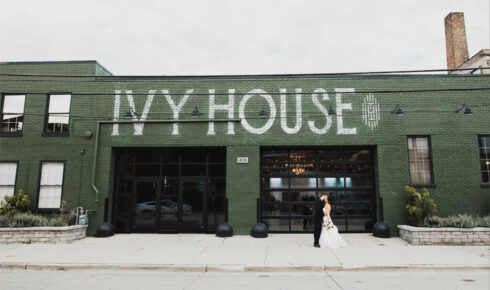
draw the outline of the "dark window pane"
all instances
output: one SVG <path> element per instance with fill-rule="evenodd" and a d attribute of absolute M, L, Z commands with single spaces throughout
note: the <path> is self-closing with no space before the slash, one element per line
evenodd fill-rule
<path fill-rule="evenodd" d="M 226 166 L 224 165 L 209 165 L 209 176 L 216 177 L 224 177 L 225 175 L 226 170 Z"/>
<path fill-rule="evenodd" d="M 226 148 L 209 148 L 208 151 L 209 158 L 209 162 L 225 162 L 226 160 Z"/>
<path fill-rule="evenodd" d="M 316 160 L 317 151 L 315 150 L 291 150 L 290 155 L 290 162 L 295 163 L 300 163 L 298 162 L 305 163 L 314 163 Z"/>
<path fill-rule="evenodd" d="M 308 218 L 292 219 L 291 220 L 291 231 L 313 231 L 314 229 L 313 217 Z"/>
<path fill-rule="evenodd" d="M 213 195 L 225 195 L 226 189 L 225 184 L 225 180 L 223 179 L 209 179 L 208 188 L 207 187 L 208 194 Z"/>
<path fill-rule="evenodd" d="M 206 165 L 182 165 L 182 176 L 205 176 L 206 174 Z"/>
<path fill-rule="evenodd" d="M 288 160 L 288 151 L 286 150 L 264 150 L 262 153 L 262 161 L 265 162 L 270 162 L 274 163 L 283 162 L 287 162 Z"/>
<path fill-rule="evenodd" d="M 140 163 L 160 163 L 160 151 L 154 150 L 145 150 L 141 151 L 137 151 L 135 154 L 135 162 Z"/>
<path fill-rule="evenodd" d="M 342 173 L 344 172 L 344 168 L 343 164 L 319 164 L 318 167 L 318 175 L 322 176 L 332 174 L 337 174 Z"/>
<path fill-rule="evenodd" d="M 164 176 L 173 177 L 178 177 L 179 175 L 179 166 L 177 165 L 165 165 L 164 168 Z"/>
<path fill-rule="evenodd" d="M 369 150 L 364 150 L 366 149 L 362 150 L 353 150 L 347 151 L 345 155 L 344 156 L 348 162 L 370 161 L 371 161 L 371 151 Z"/>
<path fill-rule="evenodd" d="M 182 150 L 182 162 L 206 162 L 206 149 L 202 148 L 186 148 Z"/>
<path fill-rule="evenodd" d="M 284 163 L 285 164 L 276 164 L 272 163 L 274 164 L 263 164 L 262 171 L 263 174 L 266 175 L 276 176 L 287 175 L 288 173 L 288 168 L 289 168 L 288 164 Z"/>
<path fill-rule="evenodd" d="M 356 218 L 352 219 L 348 219 L 348 230 L 351 231 L 368 231 L 372 230 L 372 228 L 375 222 L 372 218 Z"/>
<path fill-rule="evenodd" d="M 132 176 L 133 174 L 133 164 L 131 163 L 119 163 L 117 168 L 117 172 L 118 176 L 122 177 L 127 176 Z"/>
<path fill-rule="evenodd" d="M 160 176 L 160 165 L 135 165 L 135 176 Z"/>
<path fill-rule="evenodd" d="M 264 190 L 264 192 L 262 196 L 262 200 L 265 201 L 287 201 L 291 200 L 291 197 L 290 196 L 294 193 L 287 191 L 268 190 Z"/>
<path fill-rule="evenodd" d="M 118 204 L 117 202 L 118 209 L 117 207 L 118 212 L 131 212 L 133 208 L 132 200 L 132 196 L 130 195 L 120 195 L 118 198 Z"/>
<path fill-rule="evenodd" d="M 179 150 L 175 149 L 165 149 L 163 153 L 163 159 L 164 163 L 178 163 L 179 161 Z"/>
<path fill-rule="evenodd" d="M 289 219 L 263 219 L 263 223 L 267 225 L 269 231 L 289 231 Z"/>

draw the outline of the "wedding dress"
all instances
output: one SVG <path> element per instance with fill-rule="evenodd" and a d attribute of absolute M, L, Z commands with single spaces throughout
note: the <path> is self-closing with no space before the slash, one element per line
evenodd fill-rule
<path fill-rule="evenodd" d="M 347 246 L 347 242 L 345 242 L 339 233 L 337 227 L 333 223 L 330 216 L 323 216 L 323 220 L 321 234 L 319 240 L 320 247 L 325 248 L 338 248 Z M 326 209 L 323 207 L 323 211 L 325 214 Z"/>

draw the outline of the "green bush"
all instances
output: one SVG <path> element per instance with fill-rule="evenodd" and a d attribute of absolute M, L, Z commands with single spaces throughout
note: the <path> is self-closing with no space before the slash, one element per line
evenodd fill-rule
<path fill-rule="evenodd" d="M 10 222 L 10 227 L 34 227 L 47 226 L 48 224 L 48 219 L 45 217 L 37 215 L 33 215 L 26 213 L 19 213 L 21 214 L 17 214 L 10 217 L 11 221 Z"/>
<path fill-rule="evenodd" d="M 405 189 L 409 197 L 409 201 L 406 207 L 408 215 L 409 224 L 413 226 L 421 226 L 426 218 L 430 217 L 435 215 L 437 210 L 437 206 L 434 202 L 429 196 L 430 194 L 426 188 L 422 188 L 422 194 L 417 192 L 415 188 L 406 185 Z"/>
<path fill-rule="evenodd" d="M 425 218 L 422 227 L 433 227 L 437 228 L 442 227 L 468 228 L 481 227 L 490 227 L 490 216 L 479 217 L 466 214 L 461 214 L 457 215 L 452 215 L 445 218 L 437 216 L 433 216 Z"/>
<path fill-rule="evenodd" d="M 9 227 L 10 223 L 10 218 L 8 216 L 4 215 L 0 215 L 0 227 Z"/>
<path fill-rule="evenodd" d="M 29 207 L 31 202 L 27 194 L 21 189 L 17 195 L 11 196 L 5 196 L 5 201 L 0 201 L 0 215 L 6 215 L 10 216 L 15 215 L 21 213 L 30 213 Z"/>
<path fill-rule="evenodd" d="M 68 226 L 69 225 L 64 217 L 60 216 L 55 216 L 51 217 L 26 213 L 19 213 L 11 216 L 5 215 L 0 215 L 0 227 L 36 227 L 51 226 L 51 227 Z"/>

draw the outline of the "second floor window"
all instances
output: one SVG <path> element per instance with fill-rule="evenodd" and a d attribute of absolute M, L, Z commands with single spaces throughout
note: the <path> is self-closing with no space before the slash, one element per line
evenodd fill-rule
<path fill-rule="evenodd" d="M 429 137 L 425 136 L 419 137 L 408 137 L 408 147 L 410 170 L 410 185 L 426 185 L 433 184 L 432 164 L 431 159 L 431 153 L 430 146 Z"/>
<path fill-rule="evenodd" d="M 51 94 L 49 97 L 49 101 L 47 119 L 45 129 L 45 135 L 59 135 L 64 136 L 68 135 L 69 131 L 69 118 L 70 112 L 71 94 Z"/>
<path fill-rule="evenodd" d="M 1 117 L 1 134 L 4 135 L 20 136 L 22 133 L 24 121 L 24 111 L 25 95 L 4 95 L 3 97 Z"/>

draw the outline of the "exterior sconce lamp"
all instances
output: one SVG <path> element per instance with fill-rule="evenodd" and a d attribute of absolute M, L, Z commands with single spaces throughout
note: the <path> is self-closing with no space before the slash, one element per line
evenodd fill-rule
<path fill-rule="evenodd" d="M 397 104 L 394 111 L 393 112 L 394 114 L 399 115 L 404 115 L 404 112 L 402 108 Z"/>
<path fill-rule="evenodd" d="M 267 115 L 267 113 L 263 107 L 261 111 L 260 111 L 258 115 L 260 116 L 258 117 L 266 117 Z"/>
<path fill-rule="evenodd" d="M 192 110 L 191 116 L 193 117 L 197 117 L 201 115 L 201 114 L 198 110 L 198 109 L 197 105 L 193 111 Z"/>
<path fill-rule="evenodd" d="M 332 108 L 330 104 L 329 106 L 328 115 L 336 115 L 336 113 L 335 109 Z"/>
<path fill-rule="evenodd" d="M 125 118 L 134 118 L 132 117 L 136 116 L 136 112 L 133 112 L 135 111 L 131 108 L 129 108 L 124 117 Z"/>
<path fill-rule="evenodd" d="M 472 109 L 465 104 L 464 104 L 461 106 L 462 107 L 455 111 L 458 113 L 465 107 L 464 115 L 465 113 L 465 115 L 470 114 L 472 114 Z"/>

